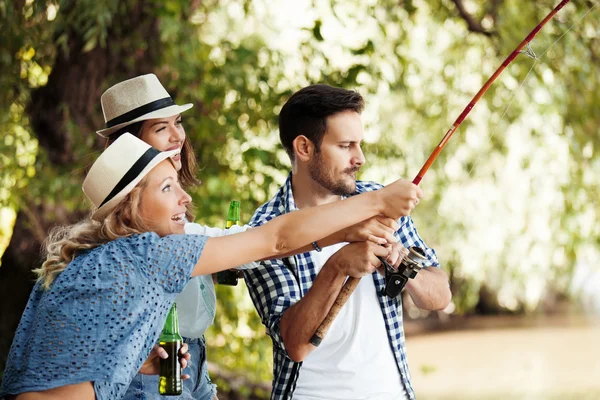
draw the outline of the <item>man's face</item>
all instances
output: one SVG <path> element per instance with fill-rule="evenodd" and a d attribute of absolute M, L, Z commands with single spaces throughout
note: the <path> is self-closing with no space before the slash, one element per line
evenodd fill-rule
<path fill-rule="evenodd" d="M 363 139 L 363 130 L 360 115 L 353 111 L 345 111 L 327 118 L 327 129 L 324 135 L 319 151 L 314 153 L 308 165 L 308 169 L 311 179 L 330 192 L 335 195 L 349 195 L 355 192 L 356 186 L 356 174 L 365 161 L 360 145 Z"/>

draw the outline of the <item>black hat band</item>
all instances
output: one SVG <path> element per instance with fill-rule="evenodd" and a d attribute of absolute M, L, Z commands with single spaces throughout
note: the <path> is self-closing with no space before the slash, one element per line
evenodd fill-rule
<path fill-rule="evenodd" d="M 112 199 L 129 184 L 135 179 L 139 176 L 139 175 L 144 169 L 157 155 L 161 153 L 160 151 L 152 147 L 150 147 L 130 168 L 124 175 L 113 189 L 100 205 L 98 208 L 102 207 L 106 203 Z"/>
<path fill-rule="evenodd" d="M 106 122 L 106 129 L 107 129 L 120 124 L 132 121 L 137 118 L 154 111 L 175 105 L 175 104 L 171 97 L 167 97 L 165 98 L 159 99 L 144 105 L 136 108 L 125 113 Z"/>

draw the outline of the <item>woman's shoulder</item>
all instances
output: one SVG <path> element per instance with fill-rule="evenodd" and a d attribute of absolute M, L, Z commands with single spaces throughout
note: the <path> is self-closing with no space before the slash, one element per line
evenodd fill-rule
<path fill-rule="evenodd" d="M 202 235 L 174 234 L 160 237 L 157 233 L 151 232 L 143 233 L 120 238 L 107 243 L 97 248 L 92 250 L 89 254 L 90 259 L 112 260 L 118 262 L 132 260 L 141 260 L 145 261 L 154 260 L 162 264 L 166 261 L 170 264 L 173 258 L 184 253 L 198 253 L 195 258 L 194 265 L 202 250 L 208 237 Z M 88 257 L 80 257 L 83 259 Z"/>
<path fill-rule="evenodd" d="M 141 233 L 117 240 L 107 249 L 111 253 L 121 252 L 130 254 L 136 257 L 142 257 L 146 259 L 159 259 L 170 258 L 177 254 L 195 249 L 202 250 L 206 241 L 207 237 L 203 235 L 175 234 L 160 236 L 156 233 L 152 232 Z"/>
<path fill-rule="evenodd" d="M 160 239 L 159 235 L 153 232 L 144 232 L 146 233 L 137 234 L 124 237 L 118 238 L 94 248 L 81 253 L 73 260 L 76 264 L 83 263 L 92 260 L 113 260 L 121 260 L 135 256 L 146 255 L 150 249 L 156 247 L 157 243 Z"/>
<path fill-rule="evenodd" d="M 154 232 L 143 232 L 145 233 L 136 234 L 116 239 L 101 246 L 101 250 L 107 251 L 116 252 L 146 248 L 154 245 L 160 240 L 160 236 Z"/>
<path fill-rule="evenodd" d="M 57 279 L 59 281 L 65 280 L 70 281 L 80 276 L 83 271 L 90 272 L 94 277 L 97 272 L 108 268 L 112 271 L 116 265 L 123 265 L 138 261 L 148 253 L 148 249 L 156 245 L 159 236 L 155 233 L 148 232 L 115 239 L 94 248 L 83 251 L 75 257 Z"/>

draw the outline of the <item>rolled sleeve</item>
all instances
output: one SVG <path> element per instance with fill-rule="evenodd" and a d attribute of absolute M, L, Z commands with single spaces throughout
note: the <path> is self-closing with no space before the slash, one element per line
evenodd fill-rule
<path fill-rule="evenodd" d="M 164 237 L 160 237 L 154 233 L 143 235 L 143 240 L 147 241 L 147 245 L 139 247 L 140 251 L 139 256 L 144 257 L 145 262 L 141 264 L 146 274 L 149 275 L 150 279 L 163 288 L 167 293 L 181 293 L 188 282 L 205 246 L 207 238 L 206 236 L 192 235 L 169 235 Z"/>
<path fill-rule="evenodd" d="M 424 251 L 427 259 L 424 263 L 424 267 L 440 267 L 435 250 L 427 246 L 427 245 L 419 235 L 412 219 L 410 216 L 406 216 L 399 219 L 398 223 L 400 227 L 396 234 L 405 248 L 414 247 L 419 247 Z"/>
<path fill-rule="evenodd" d="M 425 253 L 427 260 L 423 263 L 425 267 L 440 267 L 435 250 L 427 246 L 427 244 L 423 241 L 419 235 L 412 219 L 410 216 L 405 216 L 398 219 L 399 228 L 396 234 L 398 240 L 407 248 L 415 246 L 421 248 Z M 355 194 L 379 190 L 385 186 L 375 182 L 371 182 L 357 181 L 357 191 Z"/>

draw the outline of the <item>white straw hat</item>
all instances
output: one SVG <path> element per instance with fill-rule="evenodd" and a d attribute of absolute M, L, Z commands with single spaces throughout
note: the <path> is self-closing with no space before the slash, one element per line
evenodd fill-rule
<path fill-rule="evenodd" d="M 104 151 L 93 164 L 84 181 L 82 189 L 97 209 L 92 213 L 92 219 L 99 221 L 103 220 L 109 212 L 123 200 L 140 181 L 144 177 L 157 165 L 162 161 L 178 153 L 179 149 L 161 152 L 129 133 L 125 133 L 118 138 L 109 146 Z"/>
<path fill-rule="evenodd" d="M 193 104 L 176 105 L 168 93 L 154 74 L 146 74 L 119 83 L 106 90 L 101 97 L 101 103 L 105 121 L 105 128 L 96 132 L 101 136 L 108 137 L 121 128 L 133 123 L 150 119 L 171 117 L 191 108 Z"/>

